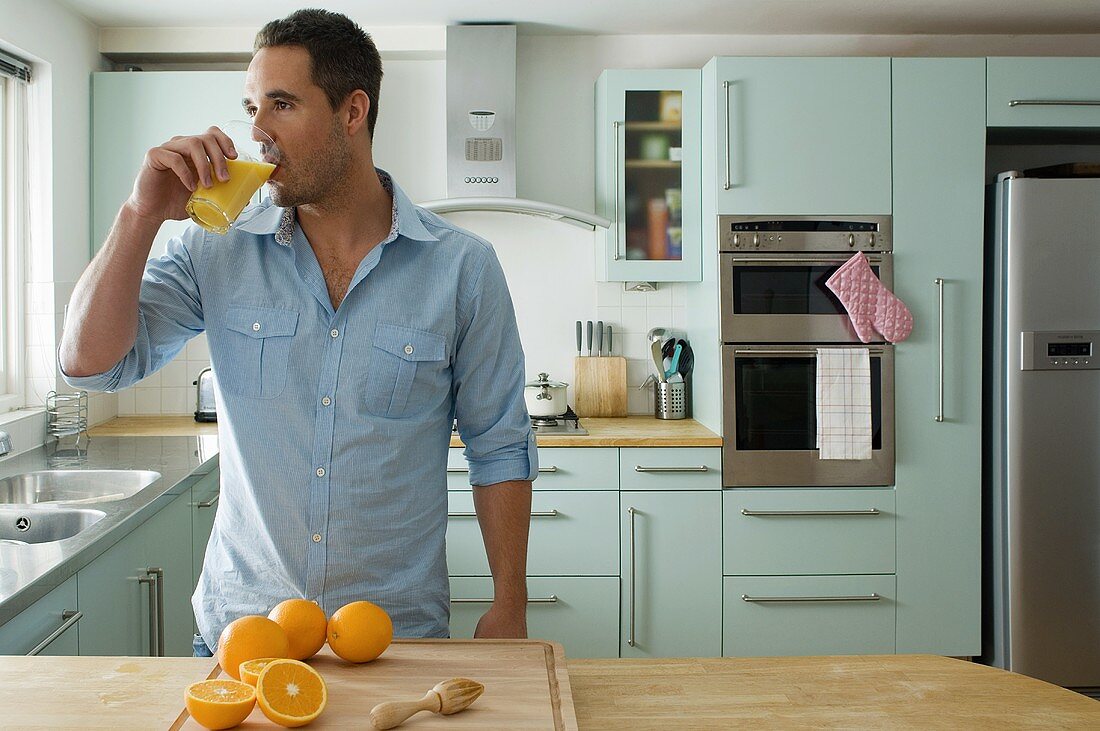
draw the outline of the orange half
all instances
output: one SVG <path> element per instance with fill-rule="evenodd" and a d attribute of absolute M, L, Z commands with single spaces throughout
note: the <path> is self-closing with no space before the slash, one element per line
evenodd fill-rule
<path fill-rule="evenodd" d="M 273 722 L 285 727 L 298 727 L 308 724 L 319 716 L 327 704 L 327 690 L 324 680 L 313 668 L 300 661 L 288 659 L 276 659 L 265 666 L 259 674 L 256 685 L 257 700 L 264 715 Z"/>
<path fill-rule="evenodd" d="M 239 672 L 241 681 L 255 688 L 260 673 L 266 665 L 280 658 L 258 658 L 242 662 L 239 667 Z"/>
<path fill-rule="evenodd" d="M 243 722 L 253 710 L 257 700 L 255 689 L 244 683 L 233 680 L 216 679 L 197 682 L 190 685 L 185 691 L 185 705 L 192 718 L 198 723 L 208 729 L 226 729 L 234 727 Z"/>

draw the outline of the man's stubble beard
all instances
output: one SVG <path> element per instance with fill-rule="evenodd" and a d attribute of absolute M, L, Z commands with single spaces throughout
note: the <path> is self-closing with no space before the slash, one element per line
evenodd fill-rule
<path fill-rule="evenodd" d="M 351 164 L 349 145 L 339 130 L 334 120 L 328 141 L 317 156 L 304 163 L 304 167 L 295 171 L 295 181 L 290 185 L 281 181 L 273 181 L 270 187 L 270 196 L 273 203 L 280 208 L 290 208 L 313 204 L 328 199 L 346 177 Z"/>

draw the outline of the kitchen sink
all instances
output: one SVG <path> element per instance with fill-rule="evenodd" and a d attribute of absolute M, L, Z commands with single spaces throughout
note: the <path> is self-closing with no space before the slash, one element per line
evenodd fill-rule
<path fill-rule="evenodd" d="M 126 499 L 162 477 L 159 472 L 148 470 L 106 470 L 45 470 L 23 473 L 0 479 L 0 504 L 11 505 L 29 505 L 47 503 L 92 503 Z"/>
<path fill-rule="evenodd" d="M 37 544 L 57 541 L 74 536 L 93 525 L 107 515 L 104 511 L 94 509 L 53 506 L 27 507 L 9 507 L 0 507 L 0 544 Z"/>

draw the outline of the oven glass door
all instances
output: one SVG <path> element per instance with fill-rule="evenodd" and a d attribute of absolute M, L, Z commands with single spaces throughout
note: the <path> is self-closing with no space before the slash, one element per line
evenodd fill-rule
<path fill-rule="evenodd" d="M 891 485 L 894 476 L 893 403 L 893 349 L 889 345 L 870 347 L 872 460 L 821 460 L 816 449 L 816 346 L 749 346 L 727 345 L 723 348 L 725 429 L 724 458 L 724 485 L 735 486 Z"/>
<path fill-rule="evenodd" d="M 721 292 L 723 340 L 727 342 L 859 342 L 844 306 L 826 285 L 826 281 L 850 257 L 846 254 L 810 255 L 782 255 L 723 254 Z M 892 287 L 892 255 L 873 253 L 867 256 L 872 269 L 888 289 Z"/>

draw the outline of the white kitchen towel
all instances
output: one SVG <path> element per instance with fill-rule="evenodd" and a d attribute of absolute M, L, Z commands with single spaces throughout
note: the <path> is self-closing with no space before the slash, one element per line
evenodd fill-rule
<path fill-rule="evenodd" d="M 817 443 L 820 460 L 866 460 L 872 457 L 871 397 L 870 384 L 870 361 L 869 350 L 865 348 L 818 348 L 817 354 L 816 391 Z"/>

